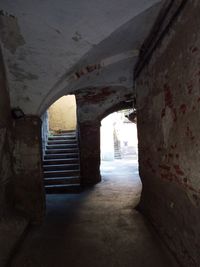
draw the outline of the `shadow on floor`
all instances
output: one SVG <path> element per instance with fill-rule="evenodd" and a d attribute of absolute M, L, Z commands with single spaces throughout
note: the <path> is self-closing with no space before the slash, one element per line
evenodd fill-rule
<path fill-rule="evenodd" d="M 87 267 L 170 267 L 176 266 L 171 256 L 165 250 L 156 235 L 140 213 L 133 209 L 139 201 L 142 186 L 137 171 L 137 162 L 133 158 L 128 160 L 117 160 L 113 162 L 103 162 L 101 166 L 102 178 L 102 182 L 90 189 L 78 194 L 64 195 L 47 195 L 47 214 L 46 219 L 42 226 L 33 228 L 28 235 L 11 264 L 12 267 Z"/>

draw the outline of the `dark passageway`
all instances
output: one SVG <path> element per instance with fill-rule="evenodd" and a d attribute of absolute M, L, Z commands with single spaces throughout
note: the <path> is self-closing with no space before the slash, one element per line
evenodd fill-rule
<path fill-rule="evenodd" d="M 76 195 L 47 195 L 47 216 L 43 225 L 35 228 L 31 231 L 21 247 L 12 263 L 11 267 L 20 267 L 24 266 L 29 267 L 67 267 L 115 267 L 156 267 L 171 267 L 176 266 L 173 261 L 166 252 L 149 224 L 145 220 L 142 215 L 132 208 L 139 202 L 141 186 L 137 171 L 137 161 L 131 160 L 118 160 L 111 165 L 107 162 L 102 163 L 102 177 L 103 181 L 92 189 Z"/>
<path fill-rule="evenodd" d="M 173 259 L 168 254 L 168 248 L 182 267 L 200 267 L 200 123 L 200 0 L 194 0 L 18 0 L 0 0 L 0 188 L 0 267 L 48 267 L 152 267 L 174 267 Z M 132 108 L 131 114 L 124 116 L 134 123 L 137 119 L 139 166 L 140 181 L 137 173 L 136 162 L 129 158 L 132 139 L 120 138 L 121 126 L 115 128 L 104 140 L 104 152 L 101 148 L 101 121 L 111 113 Z M 68 120 L 65 128 L 63 122 L 58 123 L 62 116 L 58 115 L 48 127 L 46 110 L 56 101 L 67 95 L 74 95 L 76 102 L 76 118 L 74 128 Z M 101 160 L 113 159 L 113 163 L 109 162 L 101 164 Z M 128 162 L 117 161 L 127 155 Z M 60 110 L 66 111 L 66 103 Z M 109 139 L 112 135 L 114 142 Z"/>

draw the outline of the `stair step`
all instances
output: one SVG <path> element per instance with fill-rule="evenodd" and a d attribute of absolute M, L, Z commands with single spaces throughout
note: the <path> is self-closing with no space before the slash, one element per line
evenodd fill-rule
<path fill-rule="evenodd" d="M 80 172 L 79 168 L 78 170 L 64 170 L 48 171 L 44 171 L 44 178 L 59 177 L 74 176 L 79 176 Z"/>
<path fill-rule="evenodd" d="M 78 148 L 77 143 L 75 144 L 58 144 L 48 145 L 47 144 L 46 149 L 63 149 L 74 148 Z"/>
<path fill-rule="evenodd" d="M 70 132 L 62 132 L 61 134 L 57 134 L 49 137 L 46 147 L 43 163 L 44 177 L 45 189 L 47 193 L 74 193 L 80 192 L 81 187 L 80 186 L 79 154 L 77 138 L 75 130 Z"/>
<path fill-rule="evenodd" d="M 67 134 L 63 135 L 55 135 L 49 136 L 49 138 L 47 139 L 52 140 L 57 140 L 55 139 L 60 140 L 65 140 L 76 139 L 76 134 Z"/>
<path fill-rule="evenodd" d="M 44 152 L 47 154 L 66 154 L 76 152 L 78 152 L 78 148 L 71 148 L 67 149 L 48 149 Z"/>
<path fill-rule="evenodd" d="M 43 168 L 44 171 L 50 171 L 65 170 L 79 170 L 79 164 L 62 164 L 58 165 L 44 165 Z"/>
<path fill-rule="evenodd" d="M 114 156 L 115 159 L 122 159 L 122 156 Z"/>
<path fill-rule="evenodd" d="M 43 165 L 55 165 L 70 164 L 79 164 L 79 159 L 77 158 L 70 158 L 68 159 L 47 159 L 43 160 Z"/>
<path fill-rule="evenodd" d="M 66 153 L 68 154 L 64 153 L 59 154 L 53 153 L 55 154 L 51 153 L 53 154 L 48 154 L 44 155 L 44 159 L 46 160 L 47 159 L 54 159 L 58 160 L 61 159 L 65 159 L 69 158 L 69 159 L 73 158 L 77 158 L 77 159 L 79 158 L 79 154 L 77 153 Z"/>
<path fill-rule="evenodd" d="M 80 184 L 80 177 L 78 176 L 74 176 L 70 177 L 60 177 L 46 178 L 44 179 L 45 185 L 55 185 L 66 184 L 64 185 L 71 184 Z"/>
<path fill-rule="evenodd" d="M 73 144 L 77 144 L 77 140 L 69 139 L 71 140 L 48 140 L 47 145 L 64 145 Z"/>
<path fill-rule="evenodd" d="M 61 133 L 58 134 L 68 134 L 72 133 L 76 134 L 76 130 L 62 130 Z"/>
<path fill-rule="evenodd" d="M 53 135 L 57 137 L 57 136 L 64 137 L 62 136 L 66 137 L 71 136 L 75 136 L 76 137 L 77 136 L 76 132 L 70 132 L 72 133 L 67 133 L 57 134 Z"/>
<path fill-rule="evenodd" d="M 60 140 L 65 141 L 72 140 L 76 140 L 76 135 L 66 135 L 68 136 L 64 135 L 66 136 L 52 136 L 48 138 L 49 141 L 53 140 L 51 141 L 62 141 Z"/>
<path fill-rule="evenodd" d="M 70 185 L 51 185 L 45 186 L 45 190 L 47 194 L 56 194 L 61 193 L 62 195 L 62 193 L 66 194 L 67 193 L 72 194 L 76 194 L 81 192 L 82 190 L 81 186 L 76 184 L 72 184 Z"/>

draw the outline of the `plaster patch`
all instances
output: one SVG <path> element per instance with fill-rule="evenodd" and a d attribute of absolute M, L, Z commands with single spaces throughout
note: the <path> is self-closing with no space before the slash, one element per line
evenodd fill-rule
<path fill-rule="evenodd" d="M 25 41 L 20 31 L 20 29 L 18 23 L 17 18 L 11 15 L 5 14 L 2 12 L 1 11 L 0 18 L 0 38 L 5 48 L 6 48 L 14 55 L 17 49 L 17 48 L 25 44 Z"/>
<path fill-rule="evenodd" d="M 31 81 L 32 80 L 37 80 L 38 78 L 38 76 L 32 73 L 28 72 L 23 69 L 19 67 L 19 65 L 15 63 L 16 64 L 10 65 L 10 70 L 11 74 L 15 77 L 15 81 L 21 82 L 22 81 L 27 80 Z M 24 87 L 23 89 L 25 89 Z"/>

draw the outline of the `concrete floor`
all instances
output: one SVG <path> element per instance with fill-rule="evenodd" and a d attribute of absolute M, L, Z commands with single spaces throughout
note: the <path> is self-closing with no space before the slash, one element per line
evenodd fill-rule
<path fill-rule="evenodd" d="M 12 267 L 87 267 L 170 267 L 177 266 L 172 257 L 163 246 L 151 227 L 145 220 L 141 214 L 134 209 L 139 200 L 141 189 L 141 183 L 138 176 L 137 169 L 137 160 L 130 159 L 126 160 L 117 160 L 114 162 L 104 162 L 101 167 L 102 170 L 103 182 L 95 186 L 94 188 L 77 195 L 47 195 L 47 213 L 46 220 L 42 226 L 33 228 L 27 236 L 11 264 Z"/>

